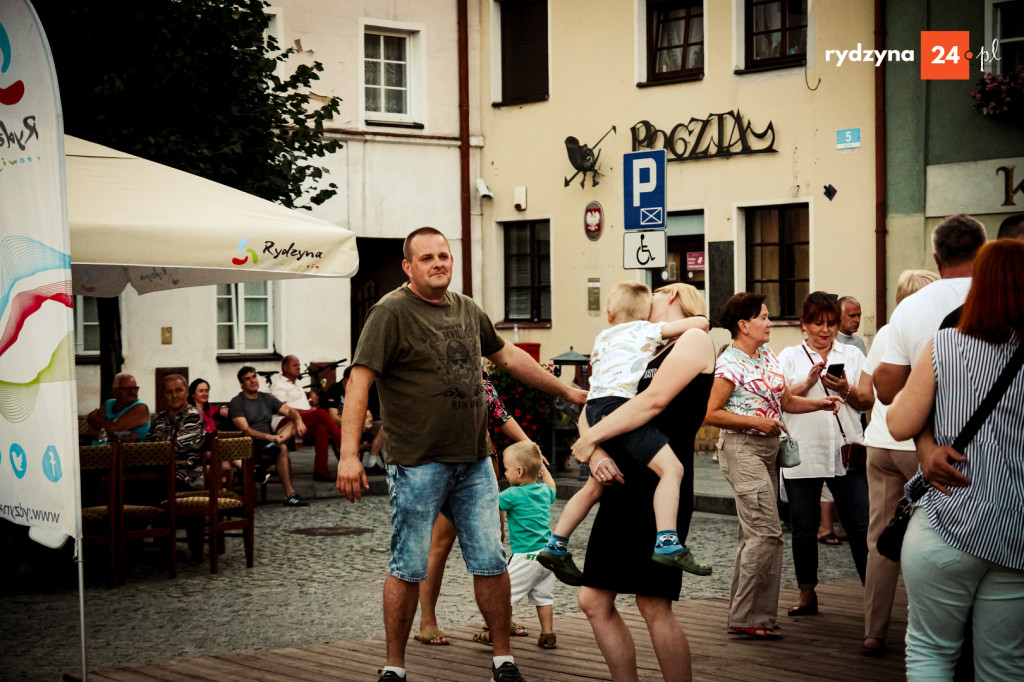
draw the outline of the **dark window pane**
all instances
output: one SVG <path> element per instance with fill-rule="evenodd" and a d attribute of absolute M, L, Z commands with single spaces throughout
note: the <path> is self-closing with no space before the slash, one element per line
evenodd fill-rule
<path fill-rule="evenodd" d="M 217 336 L 218 340 L 217 345 L 218 350 L 234 350 L 234 340 L 233 327 L 229 325 L 219 325 L 217 329 Z"/>
<path fill-rule="evenodd" d="M 368 86 L 377 86 L 381 85 L 381 80 L 380 63 L 376 61 L 365 61 L 364 74 L 365 84 Z"/>
<path fill-rule="evenodd" d="M 508 223 L 504 227 L 505 261 L 505 319 L 511 320 L 550 321 L 550 281 L 551 277 L 549 233 L 550 227 L 548 221 Z"/>
<path fill-rule="evenodd" d="M 405 90 L 386 89 L 385 92 L 385 111 L 388 113 L 396 113 L 400 114 L 406 112 L 405 99 Z"/>
<path fill-rule="evenodd" d="M 92 324 L 83 325 L 83 351 L 98 351 L 100 347 L 100 329 L 98 325 Z"/>
<path fill-rule="evenodd" d="M 406 65 L 403 63 L 385 63 L 384 81 L 384 85 L 388 87 L 398 87 L 402 88 L 406 87 Z"/>
<path fill-rule="evenodd" d="M 689 69 L 699 69 L 703 67 L 703 47 L 699 45 L 688 48 L 686 68 Z"/>
<path fill-rule="evenodd" d="M 781 48 L 781 33 L 776 32 L 759 35 L 754 38 L 755 53 L 754 55 L 755 59 L 765 59 L 779 56 Z"/>
<path fill-rule="evenodd" d="M 772 315 L 792 318 L 798 316 L 809 285 L 809 248 L 807 241 L 808 209 L 803 205 L 752 208 L 746 210 L 746 226 L 747 290 L 763 292 L 768 298 L 766 302 Z"/>
<path fill-rule="evenodd" d="M 806 53 L 806 29 L 802 28 L 795 30 L 791 30 L 787 32 L 788 48 L 788 55 L 800 55 Z"/>
<path fill-rule="evenodd" d="M 681 49 L 668 50 L 660 51 L 658 55 L 658 63 L 656 68 L 658 73 L 678 71 L 682 68 L 681 57 Z"/>
<path fill-rule="evenodd" d="M 381 55 L 380 42 L 380 36 L 378 35 L 368 33 L 364 37 L 364 47 L 365 57 L 368 59 L 379 59 Z"/>
<path fill-rule="evenodd" d="M 542 101 L 548 98 L 548 45 L 547 0 L 521 0 L 517 2 L 504 2 L 500 4 L 501 18 L 501 43 L 502 99 L 503 103 L 517 103 Z"/>
<path fill-rule="evenodd" d="M 384 57 L 386 60 L 399 61 L 405 61 L 406 43 L 405 38 L 393 36 L 383 36 L 384 50 Z"/>
<path fill-rule="evenodd" d="M 380 112 L 382 109 L 380 99 L 380 89 L 378 88 L 367 87 L 365 90 L 366 110 L 373 112 Z"/>

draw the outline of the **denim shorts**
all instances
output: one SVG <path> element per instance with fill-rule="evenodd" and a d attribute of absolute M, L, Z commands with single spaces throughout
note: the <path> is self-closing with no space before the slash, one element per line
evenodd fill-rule
<path fill-rule="evenodd" d="M 386 468 L 392 519 L 391 556 L 388 567 L 390 575 L 407 582 L 420 582 L 426 578 L 433 527 L 438 513 L 444 513 L 455 529 L 469 574 L 483 576 L 500 575 L 506 571 L 506 558 L 501 542 L 497 482 L 490 460 L 486 458 L 472 463 L 445 463 L 435 462 L 413 467 L 389 464 Z"/>

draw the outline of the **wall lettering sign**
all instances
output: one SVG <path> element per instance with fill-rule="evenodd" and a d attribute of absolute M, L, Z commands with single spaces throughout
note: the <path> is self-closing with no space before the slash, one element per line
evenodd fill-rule
<path fill-rule="evenodd" d="M 666 132 L 646 120 L 639 121 L 631 128 L 632 150 L 665 148 L 669 162 L 719 158 L 741 155 L 778 152 L 774 148 L 775 134 L 771 120 L 761 132 L 756 131 L 738 110 L 710 115 L 705 118 L 692 118 L 686 123 L 678 123 Z"/>

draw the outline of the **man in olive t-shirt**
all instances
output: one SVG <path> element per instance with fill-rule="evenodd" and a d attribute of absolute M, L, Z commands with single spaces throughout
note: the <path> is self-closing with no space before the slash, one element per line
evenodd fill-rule
<path fill-rule="evenodd" d="M 491 454 L 486 442 L 486 398 L 480 377 L 481 355 L 526 383 L 581 405 L 587 394 L 560 382 L 519 348 L 502 341 L 487 316 L 470 298 L 448 291 L 452 272 L 452 257 L 447 240 L 439 230 L 427 227 L 414 230 L 404 241 L 402 267 L 410 281 L 381 299 L 370 311 L 355 351 L 342 417 L 342 445 L 337 487 L 351 501 L 359 500 L 368 483 L 357 453 L 370 385 L 376 380 L 381 403 L 393 527 L 391 558 L 384 588 L 384 614 L 388 653 L 382 679 L 404 679 L 405 650 L 418 602 L 418 583 L 425 578 L 433 524 L 438 511 L 448 516 L 457 530 L 469 573 L 473 574 L 478 605 L 492 634 L 494 679 L 521 680 L 511 654 L 508 624 L 511 618 L 509 583 L 500 538 L 496 480 L 487 458 Z"/>

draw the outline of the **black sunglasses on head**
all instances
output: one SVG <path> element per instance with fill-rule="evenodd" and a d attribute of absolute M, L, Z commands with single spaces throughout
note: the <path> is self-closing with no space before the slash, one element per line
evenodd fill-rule
<path fill-rule="evenodd" d="M 815 303 L 830 302 L 838 302 L 838 295 L 834 294 L 829 294 L 813 293 L 809 295 L 809 300 Z"/>

